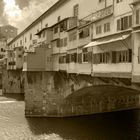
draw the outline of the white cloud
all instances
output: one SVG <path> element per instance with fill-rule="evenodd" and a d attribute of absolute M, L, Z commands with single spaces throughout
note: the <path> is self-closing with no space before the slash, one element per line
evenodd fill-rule
<path fill-rule="evenodd" d="M 4 9 L 4 13 L 7 18 L 9 22 L 9 24 L 10 24 L 18 28 L 20 33 L 23 30 L 29 25 L 37 18 L 43 13 L 58 0 L 30 0 L 28 7 L 25 7 L 21 10 L 17 4 L 16 6 L 15 0 L 4 0 L 5 5 Z"/>

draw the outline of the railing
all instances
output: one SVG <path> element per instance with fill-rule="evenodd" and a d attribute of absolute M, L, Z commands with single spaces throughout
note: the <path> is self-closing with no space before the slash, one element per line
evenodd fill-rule
<path fill-rule="evenodd" d="M 110 6 L 96 12 L 89 15 L 79 21 L 79 27 L 83 26 L 90 23 L 104 18 L 113 14 L 113 5 Z"/>

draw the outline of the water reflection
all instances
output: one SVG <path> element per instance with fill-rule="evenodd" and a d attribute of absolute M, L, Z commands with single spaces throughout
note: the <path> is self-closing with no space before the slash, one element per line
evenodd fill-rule
<path fill-rule="evenodd" d="M 96 115 L 82 117 L 72 118 L 64 118 L 66 119 L 60 118 L 62 119 L 56 118 L 27 118 L 29 126 L 34 135 L 40 135 L 44 134 L 49 135 L 54 134 L 58 135 L 64 139 L 67 140 L 137 140 L 138 138 L 138 117 L 137 119 L 138 114 L 138 110 L 134 110 L 136 111 L 128 111 L 113 113 L 100 114 Z"/>

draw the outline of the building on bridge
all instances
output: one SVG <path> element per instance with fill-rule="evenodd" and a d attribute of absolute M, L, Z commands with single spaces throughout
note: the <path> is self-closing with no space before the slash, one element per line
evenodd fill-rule
<path fill-rule="evenodd" d="M 88 0 L 88 2 L 84 0 L 59 0 L 36 20 L 10 42 L 8 44 L 9 48 L 14 49 L 23 46 L 25 53 L 23 54 L 24 60 L 18 61 L 23 67 L 23 77 L 25 84 L 24 90 L 25 94 L 26 110 L 27 115 L 39 114 L 43 113 L 52 116 L 63 114 L 62 102 L 71 105 L 71 103 L 64 100 L 74 92 L 91 85 L 110 84 L 128 87 L 132 87 L 132 83 L 138 83 L 134 87 L 138 86 L 140 73 L 139 68 L 139 12 L 140 0 Z M 74 110 L 73 105 L 70 110 Z M 128 97 L 123 100 L 129 100 Z M 111 100 L 108 97 L 107 100 Z"/>

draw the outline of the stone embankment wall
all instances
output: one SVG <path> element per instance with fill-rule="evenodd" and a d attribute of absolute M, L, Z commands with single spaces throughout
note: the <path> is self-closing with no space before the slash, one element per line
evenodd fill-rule
<path fill-rule="evenodd" d="M 3 69 L 2 74 L 2 90 L 3 94 L 8 94 L 12 93 L 10 94 L 16 93 L 20 94 L 24 93 L 23 81 L 24 83 L 22 76 L 22 71 L 20 70 L 9 70 Z"/>
<path fill-rule="evenodd" d="M 67 74 L 63 72 L 24 72 L 25 86 L 25 116 L 36 116 L 59 117 L 74 116 L 92 114 L 97 113 L 114 111 L 119 110 L 123 110 L 127 109 L 138 108 L 140 103 L 139 98 L 139 92 L 131 89 L 120 87 L 124 81 L 118 82 L 117 79 L 113 80 L 98 78 L 94 78 L 90 76 L 85 75 Z M 129 80 L 123 80 L 127 83 L 124 84 L 129 84 Z M 111 86 L 118 84 L 120 86 Z"/>

